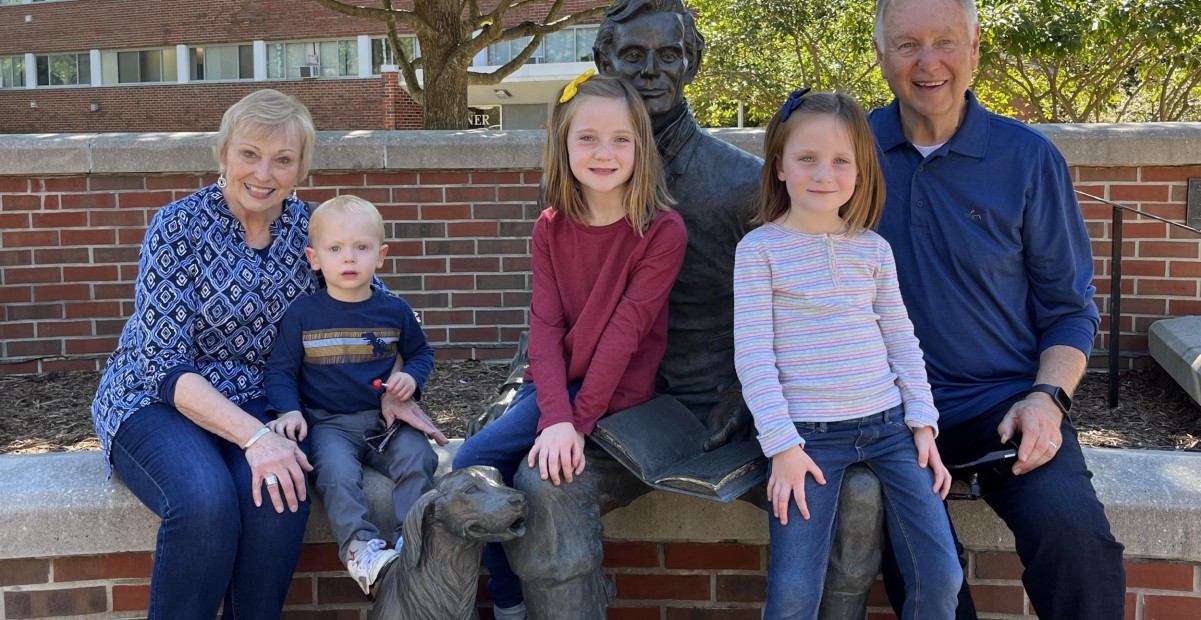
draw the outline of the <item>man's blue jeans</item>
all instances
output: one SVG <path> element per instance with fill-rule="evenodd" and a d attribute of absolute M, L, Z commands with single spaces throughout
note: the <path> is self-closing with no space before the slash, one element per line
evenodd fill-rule
<path fill-rule="evenodd" d="M 1062 443 L 1053 459 L 1025 475 L 1015 476 L 1006 467 L 980 475 L 983 498 L 1014 533 L 1017 553 L 1025 568 L 1022 578 L 1027 594 L 1041 619 L 1119 620 L 1124 617 L 1125 575 L 1122 558 L 1123 546 L 1117 542 L 1091 483 L 1092 473 L 1087 469 L 1074 427 L 1066 417 L 1061 425 Z M 996 429 L 1014 402 L 1023 398 L 1024 394 L 1008 399 L 974 419 L 951 428 L 943 428 L 937 441 L 944 464 L 968 463 L 1003 447 Z M 896 563 L 885 544 L 883 564 L 885 587 L 895 609 L 904 596 L 897 584 Z M 961 620 L 974 620 L 976 616 L 965 579 L 957 616 Z"/>
<path fill-rule="evenodd" d="M 825 575 L 837 519 L 837 508 L 846 467 L 854 463 L 865 463 L 880 480 L 884 499 L 886 529 L 890 534 L 894 553 L 903 559 L 900 565 L 908 598 L 901 616 L 904 620 L 918 618 L 948 620 L 953 617 L 962 574 L 942 499 L 934 491 L 932 470 L 920 468 L 912 431 L 905 425 L 903 409 L 900 405 L 880 413 L 848 421 L 796 424 L 799 433 L 806 443 L 804 449 L 822 471 L 827 484 L 819 486 L 811 476 L 806 477 L 805 498 L 812 518 L 804 520 L 795 499 L 790 501 L 787 526 L 768 512 L 771 556 L 767 581 L 765 620 L 817 619 Z"/>
<path fill-rule="evenodd" d="M 212 620 L 223 603 L 225 620 L 255 620 L 279 617 L 297 564 L 310 508 L 308 500 L 301 502 L 298 512 L 277 513 L 266 496 L 261 507 L 255 507 L 251 497 L 249 465 L 240 447 L 206 431 L 166 404 L 153 404 L 134 413 L 122 423 L 112 443 L 112 462 L 117 474 L 134 495 L 162 519 L 154 556 L 148 619 Z M 268 421 L 265 398 L 248 401 L 242 408 L 264 422 Z"/>
<path fill-rule="evenodd" d="M 537 427 L 541 414 L 537 401 L 537 394 L 533 381 L 526 380 L 517 391 L 505 412 L 463 443 L 454 456 L 453 470 L 475 465 L 496 466 L 507 485 L 513 486 L 513 478 L 518 468 L 523 465 L 537 436 Z M 512 607 L 523 601 L 520 580 L 512 569 L 500 543 L 491 543 L 485 546 L 482 559 L 490 574 L 488 586 L 494 604 L 503 608 Z M 568 386 L 569 396 L 573 401 L 581 382 L 570 382 Z"/>

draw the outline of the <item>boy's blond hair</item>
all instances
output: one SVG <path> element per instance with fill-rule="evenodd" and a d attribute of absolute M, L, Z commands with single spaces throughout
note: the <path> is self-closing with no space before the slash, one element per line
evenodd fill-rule
<path fill-rule="evenodd" d="M 309 230 L 310 245 L 320 234 L 321 226 L 325 219 L 334 215 L 350 215 L 363 216 L 369 218 L 378 230 L 378 240 L 382 244 L 385 238 L 385 229 L 383 219 L 377 208 L 371 202 L 353 195 L 341 195 L 324 202 L 315 209 L 310 217 Z"/>

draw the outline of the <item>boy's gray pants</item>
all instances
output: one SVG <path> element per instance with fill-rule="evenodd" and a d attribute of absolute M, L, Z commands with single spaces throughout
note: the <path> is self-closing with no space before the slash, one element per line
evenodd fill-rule
<path fill-rule="evenodd" d="M 364 434 L 376 429 L 380 413 L 378 409 L 346 414 L 338 414 L 312 408 L 305 410 L 311 436 L 314 489 L 325 508 L 330 526 L 338 541 L 340 558 L 346 563 L 349 543 L 355 540 L 369 540 L 382 537 L 378 528 L 368 520 L 368 502 L 363 488 L 362 469 L 368 465 L 394 482 L 392 501 L 397 525 L 389 541 L 394 543 L 401 536 L 401 526 L 409 509 L 423 493 L 433 488 L 433 479 L 438 463 L 438 458 L 424 434 L 401 422 L 401 427 L 382 455 L 376 452 L 365 443 Z"/>

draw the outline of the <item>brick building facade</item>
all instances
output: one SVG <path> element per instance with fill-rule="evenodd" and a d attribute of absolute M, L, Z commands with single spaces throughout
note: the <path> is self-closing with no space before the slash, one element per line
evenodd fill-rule
<path fill-rule="evenodd" d="M 396 84 L 397 74 L 378 70 L 385 25 L 377 20 L 344 16 L 309 0 L 161 0 L 152 4 L 131 0 L 61 0 L 0 5 L 0 133 L 214 131 L 225 108 L 255 88 L 272 87 L 298 96 L 310 109 L 320 130 L 419 129 L 422 124 L 422 108 L 400 87 L 390 92 L 387 83 Z M 472 87 L 468 101 L 472 106 L 512 107 L 513 127 L 537 125 L 550 83 L 557 85 L 579 73 L 579 55 L 591 42 L 583 31 L 572 62 L 528 66 L 503 83 L 504 92 L 493 94 L 496 87 Z M 549 2 L 539 2 L 508 15 L 511 22 L 541 18 Z M 474 65 L 485 71 L 507 53 L 490 50 L 477 56 Z M 571 0 L 564 5 L 563 15 L 606 2 L 602 0 Z M 300 54 L 319 77 L 301 77 L 293 63 Z M 222 54 L 227 64 L 218 67 L 212 57 Z M 209 51 L 210 63 L 203 62 L 205 50 Z"/>

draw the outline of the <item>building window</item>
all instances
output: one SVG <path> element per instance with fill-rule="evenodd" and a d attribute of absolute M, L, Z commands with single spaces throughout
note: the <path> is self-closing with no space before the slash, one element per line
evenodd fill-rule
<path fill-rule="evenodd" d="M 371 38 L 372 72 L 375 76 L 379 74 L 382 65 L 398 65 L 387 38 Z M 417 38 L 413 35 L 400 35 L 399 39 L 407 57 L 411 61 L 417 56 L 418 50 Z"/>
<path fill-rule="evenodd" d="M 40 86 L 83 85 L 91 84 L 91 72 L 90 57 L 88 53 L 71 53 L 69 54 L 61 54 L 39 55 L 35 56 L 38 84 Z"/>
<path fill-rule="evenodd" d="M 527 64 L 585 62 L 591 61 L 592 49 L 598 30 L 597 25 L 565 29 L 546 35 L 538 48 L 527 62 Z M 490 45 L 488 49 L 488 65 L 495 66 L 503 65 L 519 54 L 530 41 L 530 37 L 525 37 Z"/>
<path fill-rule="evenodd" d="M 24 71 L 25 65 L 23 56 L 9 56 L 7 57 L 0 57 L 0 88 L 19 88 L 25 86 L 25 76 Z"/>
<path fill-rule="evenodd" d="M 108 84 L 177 82 L 178 78 L 177 58 L 175 47 L 145 50 L 101 52 L 102 82 Z"/>
<path fill-rule="evenodd" d="M 358 76 L 358 53 L 356 40 L 352 39 L 334 41 L 278 43 L 267 44 L 267 77 L 271 79 L 310 77 Z"/>
<path fill-rule="evenodd" d="M 193 47 L 189 48 L 190 80 L 228 80 L 253 79 L 254 75 L 253 46 L 248 44 L 240 45 Z"/>

